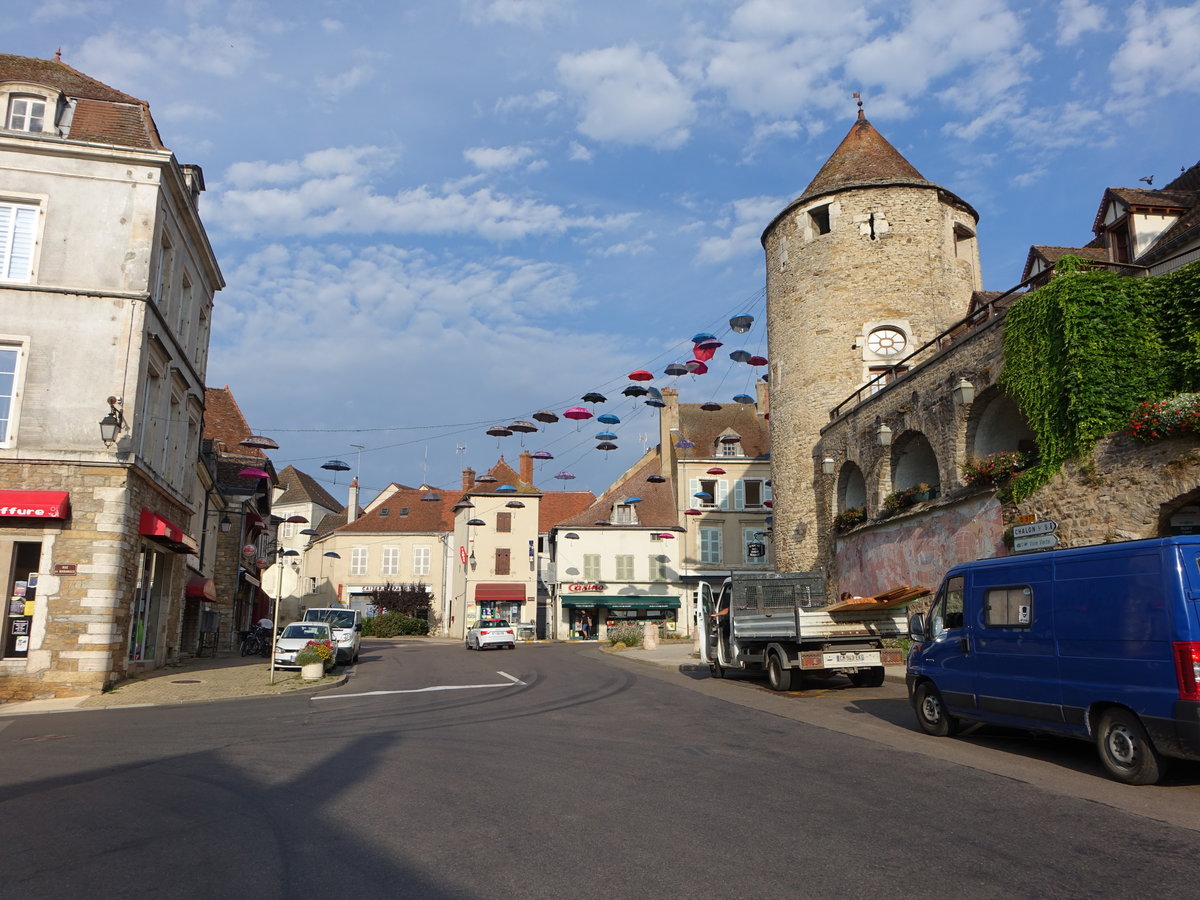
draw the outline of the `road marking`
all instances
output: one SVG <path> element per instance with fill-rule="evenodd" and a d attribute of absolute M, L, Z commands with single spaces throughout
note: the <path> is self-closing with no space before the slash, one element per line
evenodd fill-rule
<path fill-rule="evenodd" d="M 374 691 L 350 694 L 325 694 L 313 696 L 312 700 L 341 699 L 398 694 L 410 694 L 430 692 L 460 690 L 489 689 L 522 685 L 526 683 L 504 672 L 496 673 L 510 680 L 506 683 L 498 684 L 459 685 L 449 685 L 433 686 L 415 689 Z"/>

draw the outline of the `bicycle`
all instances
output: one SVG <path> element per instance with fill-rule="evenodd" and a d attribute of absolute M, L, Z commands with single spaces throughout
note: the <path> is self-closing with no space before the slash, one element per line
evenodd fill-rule
<path fill-rule="evenodd" d="M 269 655 L 270 645 L 267 629 L 260 627 L 245 632 L 241 645 L 240 651 L 242 656 L 259 655 L 265 657 Z"/>

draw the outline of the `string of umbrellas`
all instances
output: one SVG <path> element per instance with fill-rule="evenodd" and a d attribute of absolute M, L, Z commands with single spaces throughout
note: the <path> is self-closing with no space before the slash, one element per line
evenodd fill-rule
<path fill-rule="evenodd" d="M 534 421 L 518 420 L 506 425 L 496 425 L 487 429 L 485 433 L 498 439 L 517 434 L 523 435 L 537 432 L 547 425 L 566 419 L 577 423 L 577 429 L 584 422 L 593 419 L 607 428 L 595 434 L 596 449 L 606 453 L 618 449 L 618 434 L 610 428 L 620 424 L 620 418 L 614 413 L 596 414 L 593 410 L 596 404 L 607 402 L 608 398 L 600 392 L 588 392 L 579 399 L 593 407 L 573 406 L 558 414 L 545 408 L 529 416 Z M 682 362 L 672 362 L 663 369 L 663 375 L 676 378 L 687 375 L 700 376 L 708 373 L 716 352 L 725 344 L 711 333 L 701 332 L 692 337 L 692 358 Z M 657 379 L 653 372 L 639 368 L 626 376 L 630 383 L 620 392 L 623 396 L 641 400 L 648 407 L 661 408 L 666 406 L 660 389 L 646 383 Z M 736 349 L 727 354 L 732 362 L 755 368 L 767 367 L 768 359 L 744 349 Z M 750 331 L 755 320 L 752 315 L 742 314 L 729 318 L 730 331 L 740 335 Z M 756 402 L 755 397 L 741 392 L 731 398 L 735 404 L 752 404 Z M 701 410 L 713 412 L 723 409 L 721 404 L 711 400 L 700 405 Z M 541 461 L 553 459 L 554 455 L 544 449 L 531 454 L 533 459 Z M 573 473 L 563 470 L 553 477 L 564 482 L 575 478 Z M 675 445 L 679 450 L 694 447 L 695 443 L 681 438 Z"/>

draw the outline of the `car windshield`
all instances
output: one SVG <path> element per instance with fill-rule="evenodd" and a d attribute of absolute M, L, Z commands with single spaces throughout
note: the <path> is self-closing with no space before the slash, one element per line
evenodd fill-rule
<path fill-rule="evenodd" d="M 285 638 L 316 640 L 327 640 L 329 636 L 329 631 L 327 626 L 320 624 L 303 624 L 297 623 L 286 626 L 280 637 Z"/>
<path fill-rule="evenodd" d="M 324 610 L 314 611 L 310 610 L 306 615 L 307 620 L 329 623 L 332 627 L 343 628 L 353 628 L 355 615 L 353 610 Z"/>
<path fill-rule="evenodd" d="M 490 619 L 488 620 L 482 620 L 478 627 L 481 628 L 504 628 L 509 626 L 509 624 L 506 620 L 498 619 Z"/>

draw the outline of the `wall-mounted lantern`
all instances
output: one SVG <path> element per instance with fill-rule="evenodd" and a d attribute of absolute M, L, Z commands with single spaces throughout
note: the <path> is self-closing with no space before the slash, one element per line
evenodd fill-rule
<path fill-rule="evenodd" d="M 876 437 L 879 444 L 884 447 L 890 446 L 892 439 L 892 431 L 886 423 L 881 423 L 876 432 Z"/>
<path fill-rule="evenodd" d="M 960 405 L 970 405 L 973 401 L 975 394 L 975 389 L 973 384 L 963 377 L 953 389 L 952 392 L 955 402 Z"/>

